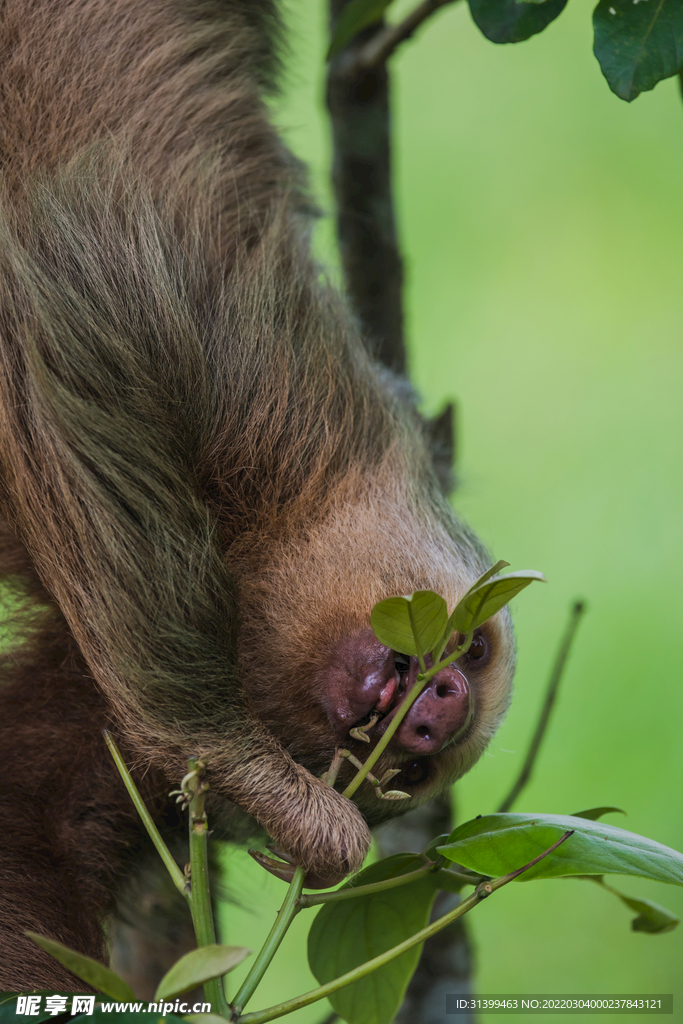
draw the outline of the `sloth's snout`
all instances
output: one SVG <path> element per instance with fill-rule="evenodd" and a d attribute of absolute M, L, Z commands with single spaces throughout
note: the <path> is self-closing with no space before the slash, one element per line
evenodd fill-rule
<path fill-rule="evenodd" d="M 394 743 L 406 752 L 416 755 L 435 754 L 462 733 L 471 720 L 473 707 L 470 689 L 463 673 L 450 664 L 438 673 L 429 683 L 411 707 L 395 734 Z"/>

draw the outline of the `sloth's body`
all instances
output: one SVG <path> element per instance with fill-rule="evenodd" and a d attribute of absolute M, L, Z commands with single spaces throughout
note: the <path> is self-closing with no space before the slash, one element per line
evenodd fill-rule
<path fill-rule="evenodd" d="M 0 169 L 0 504 L 8 525 L 3 534 L 2 563 L 16 613 L 11 648 L 3 658 L 0 709 L 3 763 L 0 772 L 0 988 L 75 987 L 74 978 L 23 938 L 24 928 L 39 931 L 94 956 L 104 956 L 102 922 L 145 845 L 140 826 L 101 740 L 105 724 L 115 732 L 158 820 L 172 822 L 166 793 L 184 772 L 188 755 L 207 755 L 215 820 L 228 833 L 235 803 L 306 867 L 332 880 L 361 864 L 369 839 L 367 825 L 400 810 L 361 790 L 355 806 L 319 781 L 337 746 L 376 707 L 391 714 L 415 670 L 372 639 L 370 608 L 385 596 L 430 587 L 454 603 L 486 566 L 480 545 L 455 517 L 437 489 L 417 424 L 367 355 L 341 299 L 324 285 L 307 249 L 307 206 L 297 166 L 269 124 L 261 94 L 272 80 L 270 0 L 7 0 L 0 7 Z M 510 628 L 504 613 L 488 624 L 473 658 L 445 678 L 443 693 L 462 685 L 475 710 L 462 729 L 462 706 L 447 696 L 446 737 L 428 712 L 413 715 L 382 763 L 402 768 L 397 784 L 418 802 L 467 770 L 485 747 L 508 702 L 512 662 Z"/>

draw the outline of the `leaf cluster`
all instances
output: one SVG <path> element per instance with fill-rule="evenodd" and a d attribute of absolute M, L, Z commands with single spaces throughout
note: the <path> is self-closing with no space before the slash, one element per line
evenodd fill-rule
<path fill-rule="evenodd" d="M 680 72 L 683 67 L 683 7 L 678 0 L 600 0 L 593 13 L 594 53 L 611 90 L 622 99 L 632 102 L 641 92 L 653 89 L 657 83 Z M 521 42 L 545 30 L 564 10 L 568 0 L 468 0 L 471 17 L 484 36 L 496 44 Z M 354 40 L 359 34 L 380 21 L 393 0 L 353 0 L 344 8 L 335 28 L 328 55 L 333 57 Z M 434 4 L 424 13 L 426 17 L 443 4 Z"/>

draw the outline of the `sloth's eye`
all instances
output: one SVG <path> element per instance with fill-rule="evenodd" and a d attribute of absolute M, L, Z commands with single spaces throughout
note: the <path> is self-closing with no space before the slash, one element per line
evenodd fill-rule
<path fill-rule="evenodd" d="M 401 786 L 409 787 L 418 785 L 428 777 L 429 773 L 428 764 L 424 758 L 420 758 L 409 764 L 404 768 L 397 781 L 400 781 Z"/>
<path fill-rule="evenodd" d="M 399 674 L 402 675 L 410 670 L 410 660 L 409 656 L 394 651 L 394 658 L 395 666 Z"/>
<path fill-rule="evenodd" d="M 473 661 L 478 661 L 485 658 L 489 652 L 489 645 L 485 638 L 481 633 L 474 636 L 466 655 L 467 658 Z"/>

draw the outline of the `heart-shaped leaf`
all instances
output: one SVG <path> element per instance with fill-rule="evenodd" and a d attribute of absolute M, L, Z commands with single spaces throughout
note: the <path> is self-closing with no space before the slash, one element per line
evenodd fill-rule
<path fill-rule="evenodd" d="M 357 34 L 365 28 L 379 21 L 387 7 L 391 4 L 392 0 L 352 0 L 343 9 L 337 22 L 327 55 L 328 60 L 354 39 Z"/>
<path fill-rule="evenodd" d="M 429 875 L 399 888 L 324 905 L 314 920 L 308 938 L 308 953 L 310 968 L 321 985 L 348 972 L 412 936 L 427 924 L 436 889 L 433 879 Z M 366 977 L 335 992 L 329 998 L 336 1012 L 350 1024 L 390 1024 L 399 1007 L 420 955 L 421 946 L 417 946 Z M 423 865 L 423 858 L 408 854 L 400 854 L 385 859 L 360 872 L 354 879 L 354 886 L 373 883 L 415 870 Z"/>
<path fill-rule="evenodd" d="M 105 994 L 118 1001 L 133 1001 L 135 996 L 132 990 L 125 981 L 106 966 L 91 958 L 77 952 L 56 941 L 28 930 L 25 934 L 40 947 L 47 952 L 75 975 L 97 991 Z"/>
<path fill-rule="evenodd" d="M 643 91 L 651 90 L 660 81 L 677 73 L 683 65 L 683 5 L 677 0 L 601 0 L 593 13 L 594 39 L 594 52 L 610 88 L 618 96 L 627 101 L 633 100 Z"/>
<path fill-rule="evenodd" d="M 552 21 L 556 19 L 566 6 L 567 0 L 544 0 L 544 2 L 515 2 L 515 0 L 469 0 L 470 12 L 475 23 L 486 38 L 495 43 L 512 43 L 522 41 L 544 30 Z"/>
<path fill-rule="evenodd" d="M 494 876 L 504 875 L 521 867 L 549 848 L 569 829 L 575 833 L 555 851 L 520 876 L 520 880 L 578 875 L 626 874 L 654 879 L 672 884 L 683 885 L 683 854 L 637 834 L 585 818 L 561 815 L 504 813 L 485 816 L 463 824 L 452 833 L 447 844 L 438 848 L 438 852 L 450 859 L 483 874 Z"/>
<path fill-rule="evenodd" d="M 441 639 L 447 625 L 448 617 L 447 607 L 444 599 L 431 590 L 416 592 L 406 597 L 394 597 L 381 601 L 373 608 L 370 620 L 372 629 L 379 640 L 388 647 L 403 654 L 421 657 L 431 652 Z"/>
<path fill-rule="evenodd" d="M 535 580 L 546 582 L 542 573 L 530 570 L 522 570 L 495 578 L 473 588 L 465 594 L 450 617 L 449 623 L 456 630 L 465 634 L 473 631 L 494 615 L 522 590 Z"/>
<path fill-rule="evenodd" d="M 226 974 L 245 959 L 252 952 L 246 948 L 216 944 L 210 944 L 191 951 L 178 960 L 162 978 L 159 983 L 153 1001 L 172 999 L 202 985 L 208 981 Z"/>

